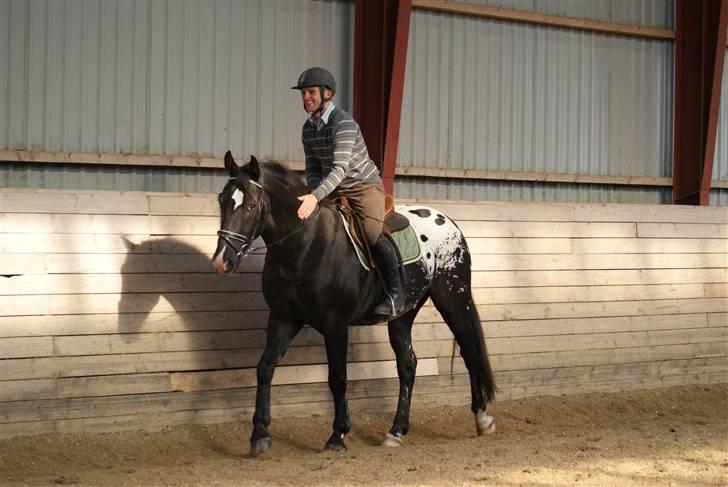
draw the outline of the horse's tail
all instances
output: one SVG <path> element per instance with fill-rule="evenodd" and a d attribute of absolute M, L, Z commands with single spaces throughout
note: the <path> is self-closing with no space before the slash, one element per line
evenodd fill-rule
<path fill-rule="evenodd" d="M 473 329 L 474 335 L 477 337 L 475 346 L 480 358 L 479 363 L 480 366 L 477 372 L 478 378 L 477 382 L 484 392 L 484 399 L 488 402 L 493 400 L 497 391 L 492 368 L 490 364 L 480 319 L 477 309 L 471 298 L 468 306 L 469 310 L 470 325 Z"/>

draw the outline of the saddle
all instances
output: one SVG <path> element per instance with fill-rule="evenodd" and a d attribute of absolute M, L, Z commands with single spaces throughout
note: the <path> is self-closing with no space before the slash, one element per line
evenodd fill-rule
<path fill-rule="evenodd" d="M 407 264 L 420 258 L 420 246 L 407 218 L 394 210 L 394 198 L 389 194 L 385 194 L 385 213 L 383 227 L 383 234 L 391 240 L 398 254 L 400 264 Z M 355 214 L 345 196 L 338 196 L 332 200 L 342 217 L 350 240 L 363 266 L 368 270 L 374 266 L 374 260 L 364 235 L 363 226 L 360 215 Z"/>

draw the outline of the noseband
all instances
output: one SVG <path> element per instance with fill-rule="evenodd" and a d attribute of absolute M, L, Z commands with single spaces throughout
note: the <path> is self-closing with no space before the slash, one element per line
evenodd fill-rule
<path fill-rule="evenodd" d="M 236 251 L 236 257 L 239 259 L 246 256 L 255 249 L 250 247 L 253 241 L 259 236 L 258 231 L 262 221 L 262 216 L 264 212 L 265 202 L 263 188 L 260 184 L 250 179 L 250 183 L 260 188 L 261 192 L 261 196 L 258 202 L 259 206 L 256 215 L 255 224 L 252 231 L 248 236 L 235 232 L 222 229 L 217 232 L 218 237 L 222 239 Z M 230 178 L 230 181 L 241 181 L 236 178 Z M 238 251 L 237 246 L 234 242 L 241 244 Z"/>

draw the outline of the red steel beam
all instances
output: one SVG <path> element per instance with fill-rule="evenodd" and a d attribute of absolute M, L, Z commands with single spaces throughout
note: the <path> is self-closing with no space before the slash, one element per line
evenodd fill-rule
<path fill-rule="evenodd" d="M 673 202 L 677 204 L 708 205 L 717 130 L 721 85 L 728 26 L 728 0 L 677 0 L 676 5 L 674 160 L 673 175 Z"/>
<path fill-rule="evenodd" d="M 386 192 L 393 194 L 393 180 L 395 174 L 407 48 L 411 10 L 411 0 L 355 0 L 354 88 L 353 113 L 361 128 L 371 157 L 379 166 Z"/>

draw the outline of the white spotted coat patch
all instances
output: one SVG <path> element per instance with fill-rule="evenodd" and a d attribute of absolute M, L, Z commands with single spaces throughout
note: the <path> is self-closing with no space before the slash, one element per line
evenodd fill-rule
<path fill-rule="evenodd" d="M 438 210 L 429 207 L 418 205 L 398 205 L 395 210 L 406 217 L 417 235 L 418 240 L 427 269 L 429 279 L 433 276 L 435 269 L 452 269 L 462 261 L 464 253 L 462 247 L 463 237 L 461 232 L 451 219 Z M 458 253 L 457 249 L 461 249 Z"/>

